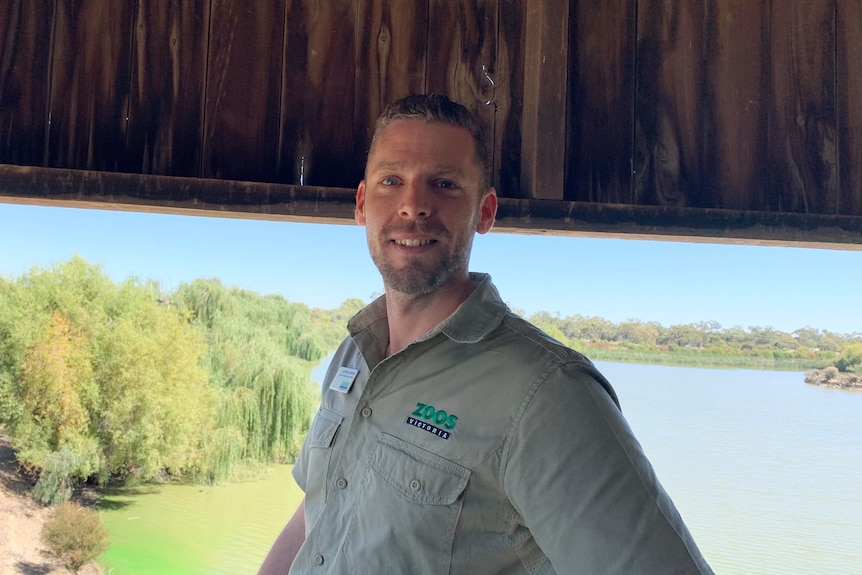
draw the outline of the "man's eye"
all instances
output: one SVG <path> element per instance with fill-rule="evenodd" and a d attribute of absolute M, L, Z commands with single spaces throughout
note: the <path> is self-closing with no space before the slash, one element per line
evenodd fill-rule
<path fill-rule="evenodd" d="M 393 177 L 384 177 L 380 182 L 382 185 L 387 186 L 397 185 L 398 181 L 397 178 Z"/>
<path fill-rule="evenodd" d="M 457 188 L 457 185 L 453 182 L 445 180 L 441 180 L 443 181 L 439 181 L 434 184 L 438 187 L 446 189 L 453 189 Z"/>

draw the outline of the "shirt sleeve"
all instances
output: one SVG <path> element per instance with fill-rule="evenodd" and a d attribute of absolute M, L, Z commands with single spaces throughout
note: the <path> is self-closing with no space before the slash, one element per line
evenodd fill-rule
<path fill-rule="evenodd" d="M 673 503 L 660 484 L 651 466 L 608 390 L 581 364 L 564 364 L 535 384 L 520 411 L 504 450 L 501 472 L 505 491 L 539 546 L 559 573 L 584 574 L 712 574 Z"/>

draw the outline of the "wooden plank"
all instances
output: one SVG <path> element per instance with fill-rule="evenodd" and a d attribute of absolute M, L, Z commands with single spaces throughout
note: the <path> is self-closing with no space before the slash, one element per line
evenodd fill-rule
<path fill-rule="evenodd" d="M 234 0 L 212 0 L 207 68 L 206 98 L 202 174 L 207 177 L 244 180 L 275 181 L 278 161 L 280 91 L 285 17 L 285 0 L 258 0 L 254 2 L 241 2 Z"/>
<path fill-rule="evenodd" d="M 838 187 L 835 77 L 835 0 L 807 0 L 771 3 L 770 36 L 771 87 L 773 98 L 769 119 L 770 187 L 766 208 L 772 211 L 818 213 L 838 213 Z"/>
<path fill-rule="evenodd" d="M 104 0 L 64 0 L 56 3 L 51 70 L 51 86 L 49 106 L 48 166 L 115 171 L 122 165 L 125 156 L 126 128 L 130 84 L 129 72 L 133 3 Z"/>
<path fill-rule="evenodd" d="M 429 0 L 429 7 L 426 91 L 433 93 L 443 93 L 470 109 L 484 125 L 489 141 L 494 136 L 495 108 L 494 103 L 497 79 L 496 61 L 497 49 L 497 0 Z"/>
<path fill-rule="evenodd" d="M 704 65 L 706 86 L 703 97 L 705 140 L 702 152 L 704 204 L 726 209 L 764 209 L 768 179 L 767 130 L 769 93 L 766 75 L 768 3 L 748 0 L 710 0 L 707 4 Z"/>
<path fill-rule="evenodd" d="M 54 6 L 54 0 L 5 0 L 0 3 L 0 163 L 9 163 L 29 165 L 43 165 L 46 158 L 46 136 L 48 125 L 49 65 Z"/>
<path fill-rule="evenodd" d="M 330 188 L 249 182 L 0 165 L 0 202 L 193 215 L 325 223 L 353 223 L 355 189 L 351 188 Z M 669 207 L 608 205 L 580 202 L 501 198 L 495 230 L 522 233 L 694 241 L 718 243 L 783 245 L 855 250 L 862 250 L 862 217 Z"/>
<path fill-rule="evenodd" d="M 355 186 L 361 177 L 362 158 L 356 152 L 361 135 L 351 128 L 355 125 L 354 111 L 356 88 L 356 64 L 355 60 L 356 12 L 355 2 L 336 0 L 322 2 L 315 0 L 288 0 L 284 21 L 284 50 L 280 105 L 281 113 L 278 152 L 278 181 L 304 185 Z"/>
<path fill-rule="evenodd" d="M 356 62 L 357 72 L 354 138 L 360 147 L 355 151 L 364 161 L 376 120 L 386 105 L 409 94 L 426 92 L 425 72 L 428 47 L 428 2 L 404 2 L 400 0 L 359 0 Z"/>
<path fill-rule="evenodd" d="M 523 115 L 524 95 L 524 53 L 525 30 L 524 3 L 501 1 L 499 7 L 498 49 L 496 59 L 496 88 L 493 95 L 496 112 L 496 120 L 494 125 L 495 158 L 494 163 L 495 183 L 499 195 L 506 197 L 519 198 L 527 197 L 530 189 L 521 187 L 521 127 Z"/>
<path fill-rule="evenodd" d="M 634 184 L 634 203 L 679 206 L 709 205 L 709 200 L 702 197 L 702 113 L 704 0 L 642 0 L 637 3 L 638 29 L 635 119 Z"/>
<path fill-rule="evenodd" d="M 131 67 L 131 87 L 128 128 L 128 140 L 125 171 L 166 175 L 200 176 L 203 132 L 203 94 L 206 71 L 206 56 L 209 0 L 149 0 L 137 4 Z"/>
<path fill-rule="evenodd" d="M 838 116 L 839 192 L 837 214 L 858 216 L 862 215 L 862 0 L 837 0 L 837 74 Z"/>
<path fill-rule="evenodd" d="M 579 0 L 572 3 L 575 11 L 570 41 L 572 76 L 569 92 L 569 116 L 566 199 L 596 202 L 627 203 L 632 201 L 632 156 L 633 152 L 636 21 L 635 3 L 630 0 Z"/>
<path fill-rule="evenodd" d="M 563 199 L 565 187 L 568 63 L 569 0 L 537 0 L 527 3 L 525 17 L 526 24 L 524 58 L 524 98 L 522 122 L 521 157 L 521 189 L 529 190 L 528 197 L 540 199 Z"/>

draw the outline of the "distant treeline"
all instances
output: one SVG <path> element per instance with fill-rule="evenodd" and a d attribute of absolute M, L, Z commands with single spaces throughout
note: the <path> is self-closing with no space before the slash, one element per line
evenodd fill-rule
<path fill-rule="evenodd" d="M 746 329 L 739 326 L 724 329 L 717 321 L 707 321 L 666 327 L 656 322 L 630 320 L 616 324 L 599 317 L 572 316 L 564 318 L 544 311 L 533 315 L 529 319 L 557 339 L 595 359 L 618 360 L 696 365 L 743 365 L 767 368 L 782 367 L 802 370 L 835 365 L 843 371 L 858 366 L 862 353 L 862 333 L 840 335 L 829 331 L 806 327 L 787 333 L 768 327 L 751 326 Z"/>
<path fill-rule="evenodd" d="M 349 300 L 336 310 L 309 309 L 306 305 L 222 285 L 218 280 L 198 280 L 165 294 L 156 283 L 131 279 L 116 285 L 96 266 L 76 257 L 47 269 L 35 268 L 14 280 L 0 278 L 0 421 L 10 438 L 20 463 L 39 478 L 36 491 L 47 502 L 62 501 L 75 481 L 138 482 L 179 477 L 211 483 L 255 473 L 269 463 L 293 459 L 309 426 L 318 391 L 310 384 L 310 370 L 344 336 L 346 319 L 362 305 L 361 300 Z"/>

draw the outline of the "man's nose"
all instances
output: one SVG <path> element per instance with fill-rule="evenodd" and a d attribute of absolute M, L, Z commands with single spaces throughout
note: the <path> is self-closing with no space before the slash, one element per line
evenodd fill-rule
<path fill-rule="evenodd" d="M 402 218 L 411 219 L 424 219 L 430 217 L 431 213 L 431 194 L 425 185 L 420 183 L 410 182 L 404 187 L 403 192 L 400 196 L 400 200 L 399 213 Z"/>

